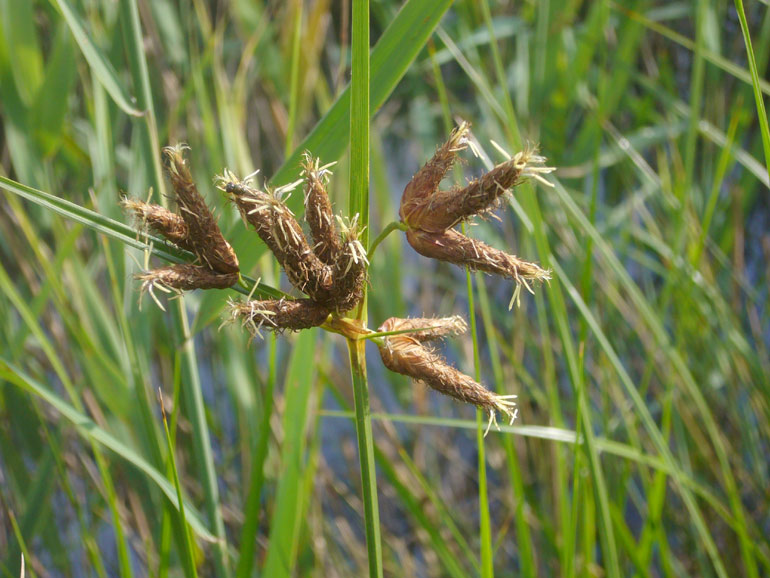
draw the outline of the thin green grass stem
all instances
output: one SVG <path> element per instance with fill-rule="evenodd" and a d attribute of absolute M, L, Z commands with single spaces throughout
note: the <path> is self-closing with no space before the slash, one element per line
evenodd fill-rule
<path fill-rule="evenodd" d="M 357 214 L 362 228 L 361 242 L 364 247 L 368 246 L 369 204 L 369 165 L 370 143 L 369 134 L 370 112 L 370 79 L 369 0 L 352 0 L 352 56 L 350 110 L 350 140 L 349 215 L 352 219 Z M 360 340 L 347 340 L 355 402 L 357 433 L 369 570 L 370 577 L 381 577 L 383 573 L 378 498 L 367 374 L 365 352 L 365 342 Z M 366 327 L 367 315 L 367 296 L 364 288 L 364 295 L 356 315 L 362 327 Z"/>

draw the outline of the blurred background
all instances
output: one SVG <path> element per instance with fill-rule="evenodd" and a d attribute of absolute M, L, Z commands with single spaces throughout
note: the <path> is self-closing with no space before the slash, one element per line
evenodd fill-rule
<path fill-rule="evenodd" d="M 770 13 L 766 2 L 746 2 L 745 14 L 759 77 L 752 79 L 736 4 L 728 0 L 613 1 L 372 0 L 371 237 L 396 218 L 402 188 L 461 118 L 471 122 L 481 150 L 446 181 L 464 182 L 504 159 L 490 141 L 511 152 L 535 144 L 556 170 L 552 190 L 534 182 L 518 187 L 493 220 L 477 222 L 470 235 L 552 269 L 554 279 L 509 311 L 513 282 L 474 274 L 471 301 L 465 271 L 417 256 L 397 231 L 378 250 L 370 266 L 369 323 L 373 329 L 390 316 L 475 315 L 481 381 L 500 394 L 519 394 L 517 424 L 490 432 L 484 443 L 486 468 L 479 470 L 476 412 L 385 370 L 372 344 L 368 358 L 385 576 L 489 576 L 488 557 L 498 576 L 757 576 L 770 574 L 770 378 L 768 162 L 754 94 L 769 95 Z M 192 171 L 248 275 L 289 291 L 268 251 L 211 183 L 226 168 L 283 183 L 297 179 L 297 155 L 307 147 L 335 166 L 329 189 L 338 212 L 348 210 L 347 87 L 350 76 L 350 0 L 50 0 L 0 0 L 0 479 L 0 575 L 17 577 L 23 551 L 29 576 L 181 576 L 285 575 L 360 576 L 368 571 L 350 372 L 343 338 L 318 330 L 253 341 L 237 326 L 220 326 L 229 291 L 194 292 L 155 307 L 131 277 L 145 266 L 146 253 L 115 237 L 116 227 L 56 202 L 59 198 L 129 225 L 117 202 L 123 193 L 160 202 L 165 187 L 159 147 L 186 141 Z M 468 374 L 474 375 L 473 338 L 467 334 L 441 345 L 442 354 Z M 192 539 L 176 507 L 175 470 Z M 163 429 L 159 389 L 168 415 L 169 438 Z M 300 214 L 301 192 L 289 201 Z M 487 515 L 491 533 L 479 531 Z"/>

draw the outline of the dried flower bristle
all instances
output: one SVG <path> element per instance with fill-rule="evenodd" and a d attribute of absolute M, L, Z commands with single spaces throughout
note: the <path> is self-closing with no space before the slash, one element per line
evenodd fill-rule
<path fill-rule="evenodd" d="M 305 208 L 305 219 L 308 224 L 313 241 L 313 251 L 323 263 L 330 265 L 335 263 L 342 249 L 340 239 L 334 221 L 334 216 L 331 203 L 326 189 L 331 173 L 329 169 L 334 163 L 321 166 L 319 158 L 314 158 L 306 151 L 304 157 L 302 174 L 305 178 L 304 194 Z"/>
<path fill-rule="evenodd" d="M 142 281 L 141 294 L 148 292 L 159 307 L 164 309 L 154 292 L 155 288 L 167 293 L 173 291 L 178 292 L 196 289 L 222 289 L 229 288 L 237 282 L 239 277 L 239 273 L 218 273 L 203 265 L 185 264 L 179 264 L 155 269 L 135 276 L 138 280 Z"/>
<path fill-rule="evenodd" d="M 280 332 L 284 330 L 297 331 L 322 325 L 329 315 L 329 310 L 309 299 L 303 299 L 293 300 L 281 299 L 279 300 L 269 300 L 229 301 L 231 318 L 233 322 L 238 322 L 254 336 L 261 336 L 260 329 L 266 329 Z"/>
<path fill-rule="evenodd" d="M 187 225 L 182 217 L 157 204 L 153 204 L 126 197 L 121 200 L 121 206 L 127 211 L 131 212 L 138 223 L 153 232 L 161 235 L 169 241 L 186 250 L 193 251 L 193 245 L 188 241 L 189 233 Z"/>
<path fill-rule="evenodd" d="M 213 270 L 223 273 L 237 273 L 239 269 L 238 259 L 230 245 L 224 238 L 218 226 L 216 219 L 196 187 L 183 155 L 186 145 L 177 145 L 163 149 L 168 161 L 168 172 L 181 216 L 188 228 L 188 242 L 196 255 Z"/>
<path fill-rule="evenodd" d="M 449 139 L 439 148 L 433 156 L 413 177 L 405 188 L 402 197 L 399 214 L 403 222 L 410 226 L 419 227 L 421 210 L 436 192 L 441 182 L 456 161 L 458 153 L 468 147 L 469 143 L 468 135 L 470 131 L 470 125 L 463 121 L 451 134 Z"/>
<path fill-rule="evenodd" d="M 516 405 L 511 398 L 516 396 L 499 396 L 489 391 L 469 376 L 446 363 L 444 359 L 413 336 L 408 334 L 385 337 L 379 349 L 383 364 L 390 370 L 423 382 L 436 391 L 460 401 L 473 404 L 489 413 L 489 424 L 495 423 L 495 416 L 497 411 L 504 413 L 512 424 L 517 415 Z M 391 318 L 380 327 L 378 331 L 393 331 L 392 327 L 401 326 L 405 320 L 400 320 Z"/>
<path fill-rule="evenodd" d="M 406 232 L 408 243 L 419 253 L 427 257 L 469 267 L 472 270 L 478 270 L 491 274 L 503 276 L 524 284 L 528 281 L 545 281 L 550 279 L 550 271 L 543 269 L 537 264 L 525 261 L 514 256 L 492 247 L 481 241 L 470 238 L 453 229 L 438 233 L 434 233 L 413 229 Z"/>

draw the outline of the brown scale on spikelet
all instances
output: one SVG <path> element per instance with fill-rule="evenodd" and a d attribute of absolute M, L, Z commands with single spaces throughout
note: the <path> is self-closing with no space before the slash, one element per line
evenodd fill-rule
<path fill-rule="evenodd" d="M 305 219 L 309 226 L 313 241 L 313 251 L 324 264 L 333 265 L 341 253 L 342 248 L 340 238 L 335 225 L 335 218 L 326 188 L 331 174 L 329 168 L 336 163 L 320 166 L 320 159 L 314 158 L 306 151 L 304 157 L 302 174 L 305 178 L 304 194 L 305 198 Z"/>
<path fill-rule="evenodd" d="M 221 273 L 214 271 L 203 265 L 185 264 L 179 264 L 155 269 L 134 277 L 142 282 L 141 294 L 148 292 L 152 298 L 160 308 L 164 309 L 154 292 L 156 288 L 166 293 L 188 291 L 195 289 L 222 289 L 229 288 L 237 282 L 239 277 L 239 273 Z"/>
<path fill-rule="evenodd" d="M 231 321 L 238 322 L 254 336 L 261 336 L 260 329 L 266 329 L 280 332 L 284 330 L 297 331 L 322 325 L 329 315 L 329 310 L 309 299 L 288 300 L 282 299 L 280 300 L 265 300 L 233 301 L 229 302 Z"/>
<path fill-rule="evenodd" d="M 180 213 L 188 228 L 188 241 L 194 252 L 210 269 L 222 273 L 237 273 L 239 269 L 238 260 L 233 250 L 220 231 L 216 219 L 196 187 L 183 155 L 185 148 L 184 144 L 171 147 L 165 147 L 164 152 L 168 161 L 168 173 L 173 187 L 174 197 L 178 204 Z"/>
<path fill-rule="evenodd" d="M 253 226 L 258 234 L 278 260 L 292 285 L 322 305 L 331 306 L 334 300 L 332 267 L 323 263 L 315 254 L 307 242 L 301 227 L 284 201 L 283 197 L 297 186 L 301 181 L 266 192 L 260 190 L 238 179 L 230 172 L 226 172 L 219 180 L 219 185 L 231 198 L 238 208 L 244 220 Z"/>
<path fill-rule="evenodd" d="M 511 400 L 517 396 L 501 396 L 494 394 L 470 377 L 450 365 L 440 356 L 420 341 L 415 335 L 420 336 L 420 332 L 385 337 L 379 348 L 383 364 L 390 370 L 423 382 L 436 391 L 460 401 L 473 404 L 489 413 L 489 426 L 496 421 L 495 417 L 497 411 L 504 413 L 512 424 L 517 415 L 516 404 Z M 432 328 L 424 333 L 425 339 L 434 339 L 455 332 L 459 329 L 456 318 L 425 320 L 409 320 L 390 318 L 379 327 L 378 332 L 389 332 L 413 328 L 414 322 L 432 323 Z"/>
<path fill-rule="evenodd" d="M 137 222 L 141 227 L 145 227 L 154 233 L 159 234 L 182 249 L 193 251 L 193 245 L 188 241 L 189 231 L 187 225 L 182 217 L 157 204 L 153 204 L 126 197 L 121 200 L 121 206 L 127 211 L 132 213 Z"/>

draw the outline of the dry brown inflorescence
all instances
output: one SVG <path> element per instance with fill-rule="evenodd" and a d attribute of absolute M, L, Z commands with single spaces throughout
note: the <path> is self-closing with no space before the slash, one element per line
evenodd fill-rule
<path fill-rule="evenodd" d="M 306 152 L 301 180 L 278 188 L 258 187 L 251 176 L 241 180 L 228 170 L 215 181 L 237 208 L 246 224 L 253 228 L 277 259 L 291 284 L 307 297 L 264 300 L 230 300 L 230 321 L 238 322 L 254 336 L 260 336 L 260 329 L 297 331 L 322 325 L 351 339 L 370 338 L 377 343 L 384 365 L 390 370 L 410 377 L 457 400 L 475 405 L 489 414 L 489 425 L 495 422 L 496 411 L 503 412 L 513 422 L 517 414 L 514 396 L 498 396 L 446 362 L 435 350 L 431 343 L 447 336 L 461 335 L 468 329 L 461 317 L 403 319 L 391 317 L 374 332 L 344 317 L 345 313 L 357 307 L 363 298 L 368 268 L 367 253 L 359 239 L 358 217 L 348 221 L 334 215 L 327 189 L 331 165 L 323 165 Z M 469 124 L 462 123 L 411 180 L 403 192 L 399 213 L 409 244 L 421 255 L 512 279 L 525 287 L 531 291 L 530 282 L 550 279 L 548 270 L 466 236 L 453 227 L 478 215 L 484 217 L 498 207 L 504 195 L 528 176 L 546 183 L 541 175 L 554 170 L 543 165 L 544 159 L 531 151 L 520 152 L 465 186 L 442 190 L 440 183 L 457 160 L 458 153 L 470 146 Z M 159 268 L 137 276 L 160 306 L 152 290 L 176 291 L 230 287 L 239 280 L 238 260 L 197 189 L 182 155 L 184 146 L 165 148 L 178 213 L 134 199 L 124 199 L 123 206 L 146 228 L 196 256 L 196 262 Z M 288 195 L 304 181 L 305 216 L 309 238 L 285 201 Z"/>
<path fill-rule="evenodd" d="M 366 252 L 359 239 L 360 233 L 356 218 L 346 221 L 334 216 L 326 187 L 330 176 L 329 165 L 321 166 L 320 161 L 306 154 L 303 169 L 305 201 L 305 219 L 309 226 L 312 243 L 308 242 L 298 221 L 285 202 L 286 197 L 302 180 L 280 188 L 261 190 L 249 179 L 241 180 L 227 170 L 218 180 L 218 187 L 226 193 L 239 210 L 244 221 L 254 229 L 276 258 L 294 287 L 306 295 L 308 299 L 235 302 L 230 303 L 232 320 L 238 320 L 255 335 L 262 328 L 277 330 L 298 330 L 323 324 L 330 315 L 339 316 L 356 307 L 363 297 L 368 263 Z"/>
<path fill-rule="evenodd" d="M 525 261 L 480 241 L 472 239 L 453 228 L 476 216 L 486 217 L 499 207 L 501 199 L 514 187 L 529 176 L 549 185 L 540 175 L 552 172 L 553 168 L 544 166 L 545 159 L 531 150 L 520 152 L 492 169 L 481 177 L 470 182 L 464 187 L 455 187 L 445 190 L 439 188 L 442 180 L 457 161 L 458 154 L 471 145 L 469 124 L 463 122 L 452 133 L 448 141 L 441 146 L 430 160 L 418 171 L 407 185 L 402 196 L 399 214 L 406 229 L 407 242 L 421 255 L 512 279 L 531 291 L 530 282 L 550 280 L 550 272 L 533 263 Z"/>
<path fill-rule="evenodd" d="M 148 271 L 137 276 L 142 282 L 142 293 L 148 292 L 158 305 L 163 308 L 153 290 L 159 289 L 165 292 L 178 292 L 196 289 L 225 289 L 235 284 L 239 278 L 239 263 L 235 253 L 220 231 L 216 218 L 195 185 L 184 157 L 185 145 L 164 148 L 167 164 L 167 169 L 172 185 L 172 200 L 176 203 L 179 213 L 174 213 L 161 206 L 125 197 L 122 202 L 124 209 L 130 212 L 141 226 L 160 235 L 180 248 L 192 252 L 196 257 L 196 263 L 167 266 Z"/>

